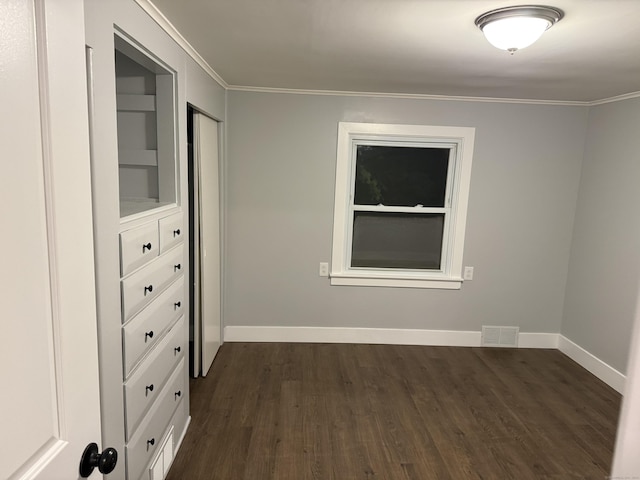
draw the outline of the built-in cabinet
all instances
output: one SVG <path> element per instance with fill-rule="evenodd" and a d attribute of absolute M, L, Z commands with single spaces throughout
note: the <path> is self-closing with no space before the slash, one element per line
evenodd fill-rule
<path fill-rule="evenodd" d="M 185 261 L 183 214 L 178 212 L 121 232 L 120 237 L 122 318 L 124 419 L 126 444 L 125 449 L 128 478 L 163 479 L 171 464 L 173 450 L 166 445 L 174 445 L 173 433 L 184 427 L 184 420 L 179 413 L 175 421 L 172 417 L 184 401 L 188 387 L 185 366 L 187 347 L 185 340 L 185 284 L 184 279 Z M 157 460 L 162 455 L 161 469 Z"/>
<path fill-rule="evenodd" d="M 115 447 L 119 454 L 118 466 L 108 479 L 121 480 L 164 480 L 189 424 L 188 359 L 188 334 L 189 300 L 187 280 L 189 269 L 186 154 L 185 54 L 132 0 L 85 0 L 85 27 L 87 43 L 87 69 L 90 112 L 91 161 L 100 366 L 102 444 Z"/>
<path fill-rule="evenodd" d="M 108 476 L 109 480 L 164 480 L 185 435 L 190 420 L 188 381 L 190 299 L 190 258 L 189 185 L 187 143 L 187 105 L 193 105 L 216 120 L 224 121 L 225 91 L 162 27 L 162 18 L 152 18 L 153 7 L 145 0 L 84 0 L 89 128 L 91 143 L 91 181 L 97 303 L 100 394 L 102 438 L 100 444 L 115 448 L 119 454 L 118 466 Z M 219 247 L 207 249 L 207 257 L 219 257 Z M 218 196 L 217 181 L 208 187 L 210 195 Z"/>

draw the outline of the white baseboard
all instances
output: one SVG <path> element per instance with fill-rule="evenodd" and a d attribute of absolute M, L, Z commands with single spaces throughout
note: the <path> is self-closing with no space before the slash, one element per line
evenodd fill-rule
<path fill-rule="evenodd" d="M 614 389 L 622 394 L 626 380 L 626 376 L 598 358 L 586 350 L 564 336 L 560 335 L 558 346 L 559 350 L 587 370 Z"/>
<path fill-rule="evenodd" d="M 455 346 L 476 347 L 481 345 L 481 333 L 476 331 L 460 331 L 404 329 L 367 328 L 318 327 L 278 327 L 226 326 L 224 330 L 224 342 L 282 342 L 305 343 L 352 343 L 440 346 Z M 519 333 L 519 348 L 558 348 L 558 334 L 540 333 Z"/>
<path fill-rule="evenodd" d="M 558 347 L 560 334 L 556 333 L 539 333 L 519 332 L 518 347 L 521 348 L 529 348 L 552 349 L 557 349 Z"/>
<path fill-rule="evenodd" d="M 331 327 L 227 326 L 224 330 L 224 342 L 281 342 L 304 343 L 343 343 L 448 346 L 477 347 L 481 345 L 481 332 L 471 331 L 460 331 L 405 329 Z M 563 353 L 620 393 L 622 393 L 626 379 L 624 375 L 567 338 L 557 333 L 535 333 L 519 332 L 518 348 L 558 349 Z"/>
<path fill-rule="evenodd" d="M 231 342 L 283 342 L 306 343 L 356 343 L 379 344 L 417 345 L 468 346 L 480 346 L 480 332 L 406 329 L 364 328 L 320 327 L 261 327 L 239 326 L 226 326 L 224 330 L 224 340 Z"/>

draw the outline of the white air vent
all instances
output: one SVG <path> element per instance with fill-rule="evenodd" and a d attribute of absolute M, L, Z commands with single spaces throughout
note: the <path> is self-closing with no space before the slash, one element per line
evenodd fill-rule
<path fill-rule="evenodd" d="M 519 327 L 507 326 L 482 326 L 482 341 L 480 345 L 490 347 L 518 347 L 518 341 Z"/>

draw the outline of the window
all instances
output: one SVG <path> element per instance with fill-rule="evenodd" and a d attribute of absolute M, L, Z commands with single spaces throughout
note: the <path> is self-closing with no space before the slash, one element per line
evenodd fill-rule
<path fill-rule="evenodd" d="M 461 272 L 467 204 L 475 128 L 355 123 L 339 123 L 331 280 L 332 285 L 358 285 L 458 289 L 462 283 Z"/>

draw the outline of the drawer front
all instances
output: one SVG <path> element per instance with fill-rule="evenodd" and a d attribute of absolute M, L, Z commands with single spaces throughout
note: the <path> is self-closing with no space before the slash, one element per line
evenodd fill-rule
<path fill-rule="evenodd" d="M 185 342 L 184 317 L 182 317 L 160 342 L 124 385 L 125 401 L 125 410 L 127 437 L 129 439 L 139 424 L 144 414 L 160 394 L 166 380 L 178 361 L 183 358 L 185 350 Z"/>
<path fill-rule="evenodd" d="M 182 242 L 185 234 L 183 219 L 183 213 L 176 213 L 176 214 L 160 219 L 158 225 L 159 225 L 160 253 L 163 253 L 172 247 Z"/>
<path fill-rule="evenodd" d="M 178 450 L 178 443 L 185 434 L 189 415 L 188 406 L 188 401 L 185 399 L 179 403 L 165 432 L 162 443 L 163 445 L 167 435 L 171 434 L 173 447 L 169 459 L 175 458 Z M 159 449 L 152 460 L 151 464 L 147 466 L 139 480 L 156 480 L 156 478 L 162 479 L 163 477 L 153 477 L 153 467 L 160 454 Z M 172 463 L 171 460 L 167 466 L 166 462 L 169 444 L 167 445 L 163 453 L 164 454 L 163 463 L 164 477 L 165 479 L 170 468 Z M 185 389 L 187 387 L 185 382 Z"/>
<path fill-rule="evenodd" d="M 175 279 L 182 275 L 184 268 L 183 247 L 180 246 L 159 257 L 148 265 L 121 281 L 122 294 L 122 305 L 123 323 L 128 320 L 152 300 L 158 296 L 161 291 Z"/>
<path fill-rule="evenodd" d="M 121 275 L 124 276 L 130 273 L 159 255 L 160 247 L 156 221 L 121 233 L 120 240 Z"/>
<path fill-rule="evenodd" d="M 124 325 L 123 331 L 124 373 L 125 379 L 141 358 L 152 346 L 156 344 L 169 325 L 177 318 L 181 316 L 185 308 L 184 293 L 184 278 L 181 277 L 163 292 L 146 308 Z"/>
<path fill-rule="evenodd" d="M 186 387 L 186 377 L 184 369 L 184 360 L 182 360 L 172 374 L 169 380 L 161 391 L 157 401 L 152 407 L 149 413 L 142 422 L 140 427 L 125 446 L 128 478 L 139 478 L 156 453 L 169 426 L 174 412 L 182 401 Z"/>

